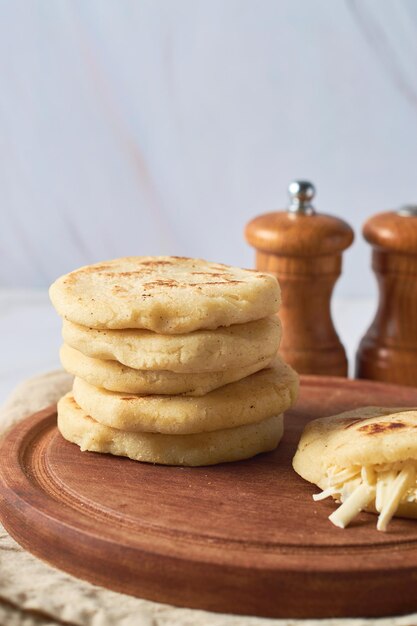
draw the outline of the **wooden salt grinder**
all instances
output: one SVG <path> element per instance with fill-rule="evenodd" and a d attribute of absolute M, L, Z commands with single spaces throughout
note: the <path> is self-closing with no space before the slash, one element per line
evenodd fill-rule
<path fill-rule="evenodd" d="M 372 259 L 372 267 L 377 276 L 379 291 L 379 304 L 374 320 L 360 343 L 356 359 L 356 377 L 414 386 L 417 386 L 417 206 L 406 206 L 396 212 L 386 212 L 375 215 L 366 222 L 363 229 L 364 238 L 373 246 Z"/>
<path fill-rule="evenodd" d="M 314 185 L 306 181 L 293 181 L 289 186 L 290 203 L 287 211 L 270 213 L 257 217 L 247 224 L 245 233 L 247 241 L 256 249 L 256 265 L 257 269 L 275 274 L 281 286 L 282 294 L 282 305 L 279 313 L 283 326 L 283 336 L 280 349 L 283 358 L 295 368 L 299 373 L 342 376 L 347 376 L 347 361 L 345 352 L 333 325 L 330 309 L 330 304 L 333 287 L 341 272 L 342 253 L 353 241 L 353 231 L 347 223 L 335 217 L 317 213 L 311 203 L 315 193 Z"/>

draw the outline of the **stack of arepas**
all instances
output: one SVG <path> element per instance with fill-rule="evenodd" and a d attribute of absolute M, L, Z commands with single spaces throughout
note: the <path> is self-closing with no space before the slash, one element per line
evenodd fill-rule
<path fill-rule="evenodd" d="M 297 396 L 298 380 L 296 373 L 277 356 L 281 334 L 281 325 L 276 315 L 280 302 L 279 286 L 275 278 L 267 274 L 194 259 L 174 257 L 129 257 L 84 267 L 60 278 L 51 286 L 50 295 L 55 308 L 64 319 L 61 358 L 64 368 L 75 376 L 73 390 L 58 403 L 58 426 L 63 436 L 84 450 L 122 455 L 136 460 L 164 464 L 197 466 L 244 459 L 276 447 L 283 434 L 283 412 L 293 404 Z"/>

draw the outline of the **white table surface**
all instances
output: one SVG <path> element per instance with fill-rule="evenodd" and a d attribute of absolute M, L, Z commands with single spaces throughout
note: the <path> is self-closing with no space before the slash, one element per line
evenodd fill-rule
<path fill-rule="evenodd" d="M 60 367 L 58 352 L 61 341 L 60 333 L 61 321 L 50 303 L 46 290 L 18 290 L 2 289 L 0 293 L 0 343 L 2 356 L 0 360 L 0 405 L 4 402 L 10 392 L 18 383 L 27 378 Z M 337 299 L 333 300 L 333 318 L 340 337 L 346 348 L 350 365 L 350 374 L 353 375 L 354 357 L 359 341 L 372 319 L 376 305 L 373 299 Z"/>

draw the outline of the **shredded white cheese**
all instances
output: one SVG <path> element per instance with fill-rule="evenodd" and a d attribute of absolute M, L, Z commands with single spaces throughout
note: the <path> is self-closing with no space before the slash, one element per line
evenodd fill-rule
<path fill-rule="evenodd" d="M 373 504 L 379 515 L 377 525 L 377 530 L 386 531 L 390 521 L 395 514 L 401 502 L 417 502 L 416 464 L 411 461 L 389 465 L 355 466 L 348 468 L 331 467 L 328 471 L 327 478 L 328 487 L 319 494 L 314 494 L 313 499 L 317 501 L 330 497 L 342 503 L 340 507 L 329 516 L 330 521 L 339 527 L 344 528 L 368 505 Z"/>
<path fill-rule="evenodd" d="M 377 482 L 375 507 L 379 514 L 382 510 L 391 486 L 395 479 L 397 472 L 392 470 L 388 470 L 379 474 Z"/>
<path fill-rule="evenodd" d="M 375 497 L 375 487 L 366 483 L 362 483 L 356 487 L 356 488 L 342 504 L 338 509 L 329 516 L 329 520 L 338 527 L 345 528 Z"/>
<path fill-rule="evenodd" d="M 381 510 L 377 524 L 377 530 L 386 531 L 389 523 L 395 513 L 404 494 L 409 490 L 411 486 L 415 484 L 416 478 L 415 466 L 411 465 L 407 467 L 404 467 L 396 477 L 389 488 L 385 492 Z"/>

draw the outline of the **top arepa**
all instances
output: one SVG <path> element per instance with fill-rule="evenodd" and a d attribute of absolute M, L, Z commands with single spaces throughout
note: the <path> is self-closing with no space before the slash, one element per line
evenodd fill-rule
<path fill-rule="evenodd" d="M 66 319 L 86 327 L 115 329 L 140 328 L 164 334 L 175 334 L 186 333 L 199 329 L 212 329 L 264 318 L 277 312 L 280 304 L 280 290 L 277 280 L 271 275 L 191 258 L 162 256 L 158 257 L 126 257 L 83 267 L 59 278 L 50 286 L 50 297 L 58 313 Z"/>

